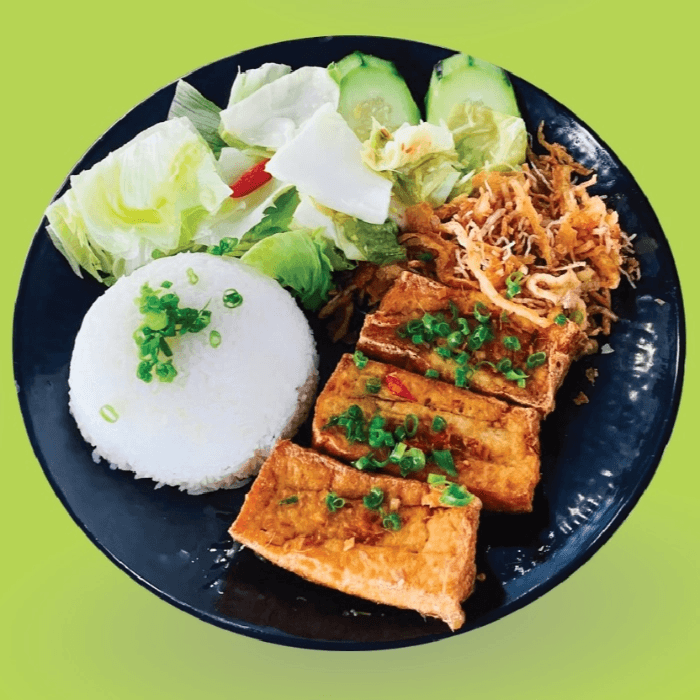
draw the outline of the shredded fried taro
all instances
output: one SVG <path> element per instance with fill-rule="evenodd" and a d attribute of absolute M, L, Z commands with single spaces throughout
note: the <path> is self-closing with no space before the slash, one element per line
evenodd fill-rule
<path fill-rule="evenodd" d="M 407 249 L 408 261 L 383 268 L 367 264 L 361 265 L 353 277 L 353 290 L 371 304 L 376 303 L 403 268 L 437 279 L 447 286 L 479 289 L 495 304 L 505 311 L 525 317 L 539 327 L 547 326 L 563 315 L 579 322 L 590 337 L 609 334 L 617 316 L 612 312 L 610 290 L 618 287 L 624 275 L 633 287 L 640 274 L 638 261 L 634 257 L 633 238 L 620 228 L 617 212 L 607 207 L 603 197 L 589 194 L 588 189 L 596 183 L 597 176 L 573 158 L 562 145 L 545 141 L 541 124 L 537 139 L 546 152 L 540 156 L 529 150 L 527 162 L 516 172 L 483 171 L 474 176 L 472 193 L 458 197 L 436 209 L 424 202 L 407 209 L 399 240 Z"/>

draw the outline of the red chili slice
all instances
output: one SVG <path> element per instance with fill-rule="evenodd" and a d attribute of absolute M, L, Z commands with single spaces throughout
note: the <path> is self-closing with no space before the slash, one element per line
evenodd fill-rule
<path fill-rule="evenodd" d="M 416 401 L 416 399 L 409 390 L 399 379 L 392 375 L 387 375 L 385 379 L 388 390 L 395 395 L 412 401 Z"/>
<path fill-rule="evenodd" d="M 265 159 L 256 164 L 244 172 L 231 187 L 232 192 L 230 196 L 233 198 L 240 198 L 246 196 L 268 182 L 272 179 L 272 175 L 265 170 L 265 166 L 269 159 Z"/>

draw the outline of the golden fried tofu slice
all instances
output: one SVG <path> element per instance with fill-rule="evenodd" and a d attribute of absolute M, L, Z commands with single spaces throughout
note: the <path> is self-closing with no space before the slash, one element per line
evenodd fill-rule
<path fill-rule="evenodd" d="M 466 505 L 450 506 L 441 503 L 445 492 L 416 481 L 368 474 L 348 467 L 311 449 L 303 448 L 288 441 L 280 441 L 264 464 L 229 532 L 233 539 L 252 549 L 272 562 L 313 582 L 380 603 L 413 610 L 443 620 L 453 631 L 461 626 L 465 618 L 461 603 L 472 593 L 475 577 L 475 545 L 481 503 L 477 497 L 466 494 Z M 369 508 L 362 499 L 372 496 Z"/>
<path fill-rule="evenodd" d="M 463 485 L 482 500 L 485 509 L 508 512 L 530 512 L 535 488 L 540 478 L 540 448 L 539 435 L 541 416 L 535 409 L 516 406 L 382 363 L 369 360 L 363 368 L 356 366 L 352 355 L 345 354 L 317 399 L 312 428 L 313 447 L 347 462 L 355 462 L 371 455 L 375 462 L 362 465 L 366 469 L 374 469 L 394 453 L 393 443 L 403 442 L 407 449 L 418 448 L 427 457 L 424 467 L 412 472 L 391 460 L 382 467 L 380 472 L 406 476 L 425 481 L 429 474 L 441 474 Z M 383 437 L 376 427 L 392 436 L 384 446 L 376 447 Z M 444 468 L 444 459 L 452 460 L 454 467 L 452 477 Z M 434 459 L 435 452 L 441 453 L 443 467 Z M 407 436 L 401 436 L 402 425 Z"/>
<path fill-rule="evenodd" d="M 485 295 L 477 290 L 452 288 L 410 272 L 404 272 L 384 297 L 377 311 L 366 318 L 356 347 L 369 356 L 421 374 L 432 372 L 442 381 L 467 387 L 474 391 L 535 408 L 545 416 L 554 409 L 556 392 L 573 362 L 590 347 L 587 337 L 578 324 L 562 317 L 563 325 L 552 322 L 544 328 L 521 316 L 506 313 L 489 302 Z"/>

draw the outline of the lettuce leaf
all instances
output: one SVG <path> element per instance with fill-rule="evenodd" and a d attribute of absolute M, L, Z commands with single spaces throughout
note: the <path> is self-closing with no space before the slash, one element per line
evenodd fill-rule
<path fill-rule="evenodd" d="M 380 265 L 405 259 L 405 249 L 397 242 L 398 226 L 392 220 L 379 224 L 371 224 L 367 222 L 318 205 L 311 197 L 303 196 L 294 216 L 295 221 L 299 226 L 317 229 L 342 252 L 348 260 L 367 261 Z"/>
<path fill-rule="evenodd" d="M 327 253 L 327 243 L 324 238 L 319 238 L 318 232 L 307 229 L 298 229 L 281 232 L 261 240 L 242 256 L 241 261 L 254 267 L 265 274 L 275 279 L 284 287 L 288 287 L 306 309 L 314 311 L 321 307 L 328 299 L 328 293 L 332 286 L 333 263 Z"/>
<path fill-rule="evenodd" d="M 176 119 L 182 117 L 188 117 L 192 123 L 210 147 L 214 155 L 218 157 L 222 149 L 226 144 L 219 135 L 220 117 L 220 108 L 215 104 L 207 99 L 195 88 L 183 80 L 179 80 L 176 86 L 175 94 L 168 113 L 168 119 Z"/>
<path fill-rule="evenodd" d="M 435 207 L 443 204 L 461 175 L 461 168 L 452 135 L 444 125 L 438 126 L 424 122 L 418 125 L 405 124 L 392 133 L 374 120 L 371 136 L 363 145 L 362 158 L 366 165 L 390 179 L 393 184 L 392 194 L 404 205 L 408 206 L 425 200 Z"/>
<path fill-rule="evenodd" d="M 455 105 L 450 112 L 446 125 L 453 135 L 456 149 L 462 166 L 465 171 L 479 171 L 485 169 L 513 169 L 525 162 L 527 145 L 527 134 L 524 119 L 497 112 L 479 103 L 464 103 Z"/>
<path fill-rule="evenodd" d="M 193 249 L 199 229 L 230 200 L 230 187 L 220 179 L 212 152 L 187 117 L 183 117 L 159 123 L 148 129 L 89 169 L 71 177 L 69 190 L 49 206 L 46 212 L 50 237 L 78 275 L 84 270 L 100 281 L 110 284 L 118 277 L 129 273 L 156 257 Z"/>
<path fill-rule="evenodd" d="M 239 148 L 254 147 L 275 151 L 292 139 L 321 106 L 328 105 L 337 108 L 339 97 L 339 87 L 324 68 L 307 66 L 260 85 L 254 81 L 238 94 L 246 96 L 230 105 L 221 112 L 220 135 L 228 144 Z"/>
<path fill-rule="evenodd" d="M 268 84 L 291 72 L 291 67 L 287 65 L 272 63 L 266 63 L 257 68 L 248 70 L 243 72 L 239 72 L 233 82 L 228 103 L 229 107 L 241 101 L 252 94 L 264 85 Z"/>

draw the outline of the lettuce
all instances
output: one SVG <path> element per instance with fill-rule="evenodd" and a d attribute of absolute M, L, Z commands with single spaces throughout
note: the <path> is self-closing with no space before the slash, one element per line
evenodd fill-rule
<path fill-rule="evenodd" d="M 129 273 L 156 257 L 191 249 L 202 225 L 222 208 L 222 203 L 230 202 L 230 187 L 219 177 L 214 156 L 202 137 L 185 116 L 160 123 L 148 129 L 89 169 L 71 177 L 69 190 L 46 210 L 48 234 L 80 277 L 82 268 L 98 280 L 110 284 L 118 277 Z"/>
<path fill-rule="evenodd" d="M 291 73 L 277 77 L 270 82 L 252 79 L 242 88 L 237 90 L 234 83 L 234 102 L 221 112 L 220 135 L 229 145 L 241 148 L 254 147 L 275 151 L 292 139 L 321 106 L 330 105 L 333 109 L 337 108 L 339 97 L 339 87 L 323 67 L 303 67 Z"/>
<path fill-rule="evenodd" d="M 524 119 L 497 112 L 479 103 L 464 103 L 455 105 L 452 109 L 446 123 L 453 136 L 460 163 L 465 171 L 477 171 L 485 169 L 513 169 L 525 162 L 527 145 L 527 134 Z"/>
<path fill-rule="evenodd" d="M 348 260 L 367 261 L 380 265 L 405 259 L 405 250 L 397 241 L 398 227 L 394 222 L 388 221 L 382 224 L 372 224 L 320 206 L 309 197 L 303 197 L 294 215 L 295 222 L 300 226 L 317 229 L 342 252 Z"/>
<path fill-rule="evenodd" d="M 271 63 L 266 63 L 257 68 L 248 70 L 244 72 L 239 72 L 233 82 L 228 103 L 229 107 L 241 101 L 252 94 L 264 85 L 268 84 L 291 72 L 291 67 L 286 65 Z"/>
<path fill-rule="evenodd" d="M 392 134 L 375 120 L 370 137 L 363 145 L 362 158 L 366 165 L 390 179 L 393 185 L 393 194 L 405 207 L 425 200 L 435 207 L 444 203 L 450 192 L 461 176 L 461 168 L 452 135 L 444 125 L 438 126 L 424 122 L 418 125 L 404 124 Z"/>
<path fill-rule="evenodd" d="M 176 119 L 182 117 L 188 117 L 210 147 L 214 155 L 218 157 L 221 151 L 226 145 L 219 135 L 220 117 L 220 108 L 215 104 L 207 99 L 195 88 L 183 80 L 179 80 L 176 86 L 175 94 L 168 113 L 168 119 Z"/>
<path fill-rule="evenodd" d="M 373 224 L 383 224 L 387 217 L 391 191 L 391 182 L 364 165 L 361 158 L 362 144 L 343 118 L 330 104 L 326 104 L 317 111 L 294 138 L 276 152 L 266 166 L 266 170 L 281 181 L 294 184 L 301 193 L 311 196 L 318 202 L 336 211 L 359 218 Z"/>
<path fill-rule="evenodd" d="M 314 311 L 321 307 L 328 299 L 328 293 L 332 286 L 333 259 L 337 256 L 328 256 L 328 240 L 319 236 L 319 232 L 306 229 L 298 229 L 281 232 L 261 240 L 242 256 L 241 261 L 255 268 L 278 281 L 283 286 L 288 287 L 306 309 Z"/>

